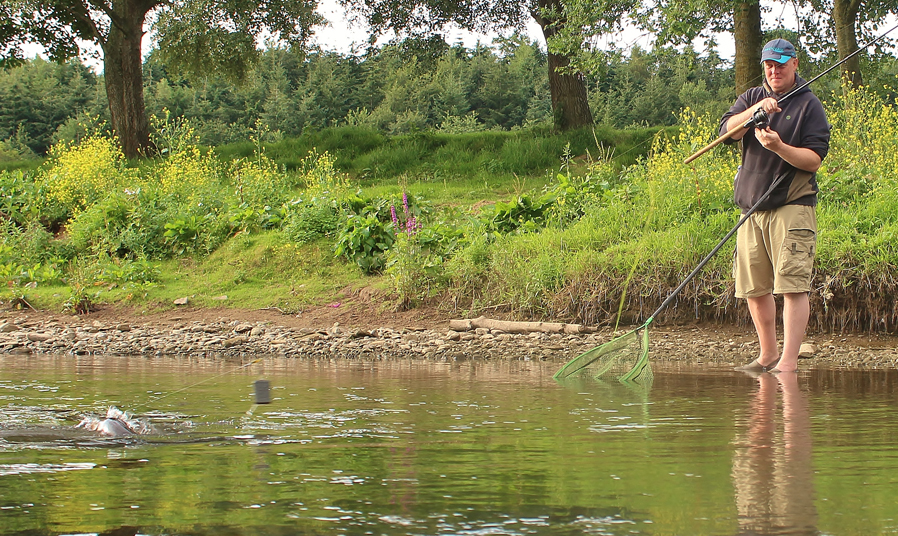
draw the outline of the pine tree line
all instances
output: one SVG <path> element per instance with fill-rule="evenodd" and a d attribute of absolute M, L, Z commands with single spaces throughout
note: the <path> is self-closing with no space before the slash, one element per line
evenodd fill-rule
<path fill-rule="evenodd" d="M 318 50 L 304 53 L 278 48 L 269 49 L 241 84 L 217 77 L 191 81 L 169 70 L 154 51 L 144 62 L 145 100 L 150 115 L 188 118 L 204 144 L 214 146 L 247 140 L 259 120 L 279 137 L 298 137 L 305 132 L 348 124 L 368 127 L 390 135 L 426 130 L 460 132 L 495 129 L 508 130 L 552 123 L 545 52 L 536 44 L 519 35 L 470 48 L 448 44 L 440 38 L 401 41 L 358 55 Z M 637 48 L 626 54 L 611 54 L 605 70 L 589 82 L 589 101 L 597 124 L 616 128 L 671 125 L 682 108 L 719 113 L 730 104 L 734 92 L 732 67 L 713 52 L 700 57 L 693 49 L 644 51 Z M 52 143 L 77 137 L 85 122 L 109 122 L 102 77 L 79 63 L 54 64 L 37 58 L 0 73 L 0 154 L 43 155 Z"/>

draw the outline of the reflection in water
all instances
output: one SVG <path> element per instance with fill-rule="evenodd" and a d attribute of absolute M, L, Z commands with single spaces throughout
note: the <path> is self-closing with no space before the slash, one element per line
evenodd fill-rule
<path fill-rule="evenodd" d="M 360 362 L 273 358 L 253 363 L 191 358 L 141 358 L 50 356 L 0 356 L 0 536 L 116 533 L 220 535 L 367 534 L 467 534 L 524 536 L 812 533 L 850 535 L 898 533 L 898 476 L 897 370 L 801 374 L 802 393 L 795 375 L 754 378 L 707 366 L 677 365 L 656 368 L 651 391 L 585 379 L 559 384 L 550 378 L 558 363 L 505 361 L 442 363 L 408 360 Z M 111 439 L 74 428 L 83 415 L 104 412 L 112 403 L 152 420 L 159 434 Z M 253 407 L 254 381 L 260 376 L 271 380 L 271 404 Z M 814 462 L 811 476 L 809 422 L 813 432 Z"/>
<path fill-rule="evenodd" d="M 758 389 L 749 408 L 745 429 L 740 431 L 735 441 L 732 475 L 741 534 L 817 534 L 817 513 L 814 501 L 813 472 L 811 464 L 812 452 L 809 409 L 806 394 L 799 389 L 797 373 L 769 374 L 757 374 Z M 782 417 L 778 419 L 777 405 L 778 391 L 781 396 Z"/>

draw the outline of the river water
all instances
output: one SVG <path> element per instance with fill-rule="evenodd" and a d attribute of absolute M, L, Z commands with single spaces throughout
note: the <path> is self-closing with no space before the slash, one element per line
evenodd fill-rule
<path fill-rule="evenodd" d="M 350 534 L 354 535 L 793 534 L 864 535 L 898 533 L 898 371 L 829 370 L 754 377 L 727 369 L 700 367 L 656 368 L 651 390 L 587 379 L 558 384 L 550 378 L 560 364 L 513 361 L 447 364 L 407 361 L 353 362 L 266 358 L 255 363 L 214 359 L 45 356 L 1 356 L 0 361 L 0 534 L 177 534 L 210 535 Z M 157 430 L 153 435 L 106 439 L 74 427 L 84 414 L 104 414 L 110 404 L 150 419 Z M 271 404 L 254 405 L 254 383 L 261 378 L 270 382 Z"/>

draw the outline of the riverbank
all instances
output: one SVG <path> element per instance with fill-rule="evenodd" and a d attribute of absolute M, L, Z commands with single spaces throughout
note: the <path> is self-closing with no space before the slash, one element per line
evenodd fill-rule
<path fill-rule="evenodd" d="M 611 340 L 615 334 L 609 329 L 578 335 L 538 333 L 516 334 L 486 329 L 451 331 L 447 314 L 431 309 L 392 313 L 360 307 L 338 305 L 311 309 L 295 316 L 275 309 L 256 310 L 187 308 L 149 314 L 122 307 L 106 307 L 88 315 L 77 316 L 29 310 L 0 312 L 0 353 L 20 355 L 51 353 L 86 355 L 160 356 L 164 355 L 213 356 L 236 359 L 272 355 L 295 358 L 380 360 L 385 359 L 412 359 L 454 361 L 501 359 L 552 361 L 561 364 L 588 349 Z M 714 324 L 651 327 L 651 352 L 652 360 L 693 364 L 736 365 L 750 362 L 758 348 L 752 327 Z M 890 335 L 844 335 L 813 333 L 806 338 L 809 348 L 800 368 L 892 368 L 898 366 L 898 337 Z"/>

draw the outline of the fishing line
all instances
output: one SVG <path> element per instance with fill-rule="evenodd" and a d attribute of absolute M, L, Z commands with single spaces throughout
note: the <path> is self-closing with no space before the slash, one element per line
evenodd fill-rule
<path fill-rule="evenodd" d="M 619 328 L 624 307 L 629 285 L 635 274 L 636 269 L 640 265 L 645 249 L 637 247 L 637 253 L 634 257 L 634 261 L 622 286 L 622 291 L 618 306 L 617 313 L 613 332 L 617 332 Z M 649 181 L 648 194 L 649 192 L 649 205 L 646 218 L 643 227 L 643 237 L 651 227 L 656 208 L 655 181 Z"/>
<path fill-rule="evenodd" d="M 142 406 L 137 406 L 145 408 L 151 404 L 168 397 L 188 390 L 202 384 L 225 376 L 249 367 L 254 364 L 255 364 L 265 359 L 260 357 L 253 360 L 245 364 L 214 376 L 209 377 L 179 389 L 150 399 Z"/>

